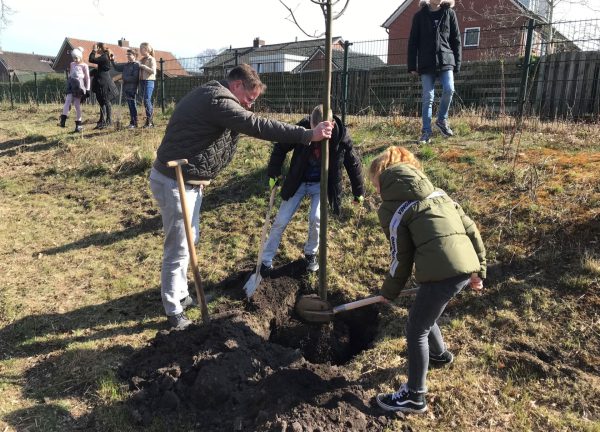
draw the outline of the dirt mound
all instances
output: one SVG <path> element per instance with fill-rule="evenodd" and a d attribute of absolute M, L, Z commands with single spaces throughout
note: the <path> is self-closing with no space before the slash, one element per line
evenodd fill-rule
<path fill-rule="evenodd" d="M 154 415 L 159 415 L 176 424 L 180 415 L 193 419 L 201 430 L 220 431 L 236 430 L 279 431 L 295 431 L 382 430 L 388 421 L 373 404 L 372 397 L 357 383 L 350 382 L 342 367 L 330 363 L 342 363 L 369 344 L 365 338 L 373 336 L 377 325 L 377 312 L 373 309 L 364 309 L 357 315 L 350 315 L 323 326 L 299 322 L 293 314 L 296 297 L 307 289 L 299 279 L 281 275 L 264 281 L 246 310 L 237 310 L 214 315 L 208 325 L 194 325 L 183 331 L 161 331 L 147 347 L 136 353 L 120 368 L 121 375 L 129 381 L 134 394 L 131 400 L 132 415 L 140 423 L 149 425 Z"/>

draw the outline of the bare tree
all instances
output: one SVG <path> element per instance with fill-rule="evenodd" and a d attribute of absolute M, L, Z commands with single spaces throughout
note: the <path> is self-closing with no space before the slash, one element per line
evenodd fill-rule
<path fill-rule="evenodd" d="M 14 10 L 10 7 L 6 1 L 7 0 L 0 0 L 0 32 L 7 27 L 10 22 L 10 17 L 14 12 Z"/>
<path fill-rule="evenodd" d="M 320 226 L 319 237 L 320 241 L 319 250 L 319 295 L 322 300 L 326 300 L 328 283 L 327 272 L 327 241 L 328 219 L 328 182 L 329 140 L 326 139 L 321 142 L 321 171 L 320 194 Z M 321 9 L 325 22 L 325 80 L 325 84 L 323 104 L 323 112 L 328 120 L 332 120 L 331 115 L 331 104 L 330 97 L 331 93 L 332 51 L 332 22 L 342 16 L 349 4 L 349 0 L 345 0 L 342 8 L 337 12 L 332 11 L 334 7 L 340 5 L 342 0 L 309 0 L 314 4 L 318 5 Z M 288 19 L 294 23 L 304 34 L 310 37 L 317 37 L 324 36 L 322 32 L 319 36 L 315 31 L 312 36 L 302 28 L 296 18 L 295 11 L 286 4 L 283 0 L 279 0 L 282 5 L 287 9 L 290 14 Z"/>

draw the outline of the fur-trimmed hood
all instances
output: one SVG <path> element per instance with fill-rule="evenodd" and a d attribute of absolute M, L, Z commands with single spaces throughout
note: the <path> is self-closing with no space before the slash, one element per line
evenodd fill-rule
<path fill-rule="evenodd" d="M 446 7 L 453 8 L 455 4 L 455 0 L 442 0 L 440 4 L 441 7 Z M 419 7 L 422 7 L 429 6 L 430 2 L 430 0 L 420 0 L 419 3 Z"/>

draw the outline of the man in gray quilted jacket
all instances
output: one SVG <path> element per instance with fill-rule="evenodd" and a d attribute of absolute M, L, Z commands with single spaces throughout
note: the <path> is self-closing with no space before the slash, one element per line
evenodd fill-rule
<path fill-rule="evenodd" d="M 165 235 L 161 273 L 161 297 L 169 323 L 173 328 L 186 328 L 191 322 L 184 314 L 184 309 L 196 302 L 188 295 L 187 274 L 189 256 L 176 179 L 174 169 L 166 167 L 168 160 L 187 159 L 189 164 L 182 167 L 195 244 L 199 238 L 199 215 L 204 187 L 229 164 L 236 150 L 240 134 L 280 143 L 303 143 L 308 146 L 312 142 L 331 137 L 334 122 L 325 121 L 310 129 L 260 117 L 248 110 L 266 88 L 255 71 L 250 66 L 243 64 L 232 69 L 226 80 L 210 82 L 193 90 L 178 102 L 166 128 L 165 135 L 157 151 L 157 157 L 150 172 L 150 186 L 154 197 L 159 204 Z"/>

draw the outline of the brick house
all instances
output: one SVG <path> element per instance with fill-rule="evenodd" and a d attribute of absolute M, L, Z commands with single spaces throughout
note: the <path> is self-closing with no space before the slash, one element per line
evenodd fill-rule
<path fill-rule="evenodd" d="M 38 77 L 54 73 L 52 66 L 55 57 L 50 56 L 34 54 L 10 52 L 6 51 L 0 51 L 0 82 L 8 81 L 9 73 L 11 73 L 13 81 L 22 83 L 34 79 L 36 73 Z"/>
<path fill-rule="evenodd" d="M 69 65 L 72 60 L 70 54 L 72 49 L 79 47 L 84 48 L 84 60 L 87 64 L 87 59 L 93 47 L 96 42 L 85 40 L 67 37 L 63 42 L 57 55 L 52 67 L 56 72 L 63 72 L 68 69 Z M 164 61 L 164 72 L 167 77 L 181 76 L 187 76 L 189 75 L 172 53 L 165 51 L 155 49 L 155 57 L 157 61 L 157 68 L 161 67 L 158 62 L 161 57 Z M 113 52 L 117 63 L 122 63 L 127 62 L 126 52 L 129 47 L 129 41 L 122 39 L 115 44 L 105 43 L 105 46 Z M 95 65 L 89 65 L 92 67 Z"/>
<path fill-rule="evenodd" d="M 548 15 L 548 10 L 547 0 L 457 0 L 454 9 L 457 15 L 461 34 L 463 61 L 496 59 L 506 57 L 520 57 L 524 52 L 526 33 L 525 26 L 529 18 L 534 18 L 538 22 L 545 22 Z M 407 47 L 413 16 L 419 9 L 419 0 L 403 0 L 400 5 L 382 25 L 388 33 L 388 65 L 399 65 L 406 64 Z M 543 36 L 538 28 L 534 37 L 533 54 L 540 55 L 543 48 L 542 40 Z"/>

